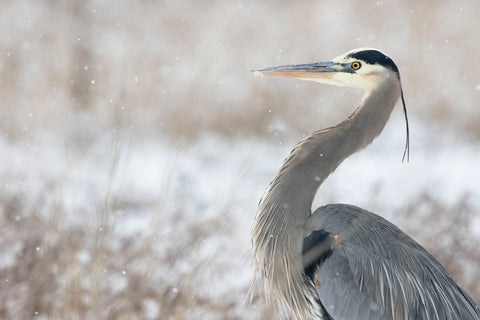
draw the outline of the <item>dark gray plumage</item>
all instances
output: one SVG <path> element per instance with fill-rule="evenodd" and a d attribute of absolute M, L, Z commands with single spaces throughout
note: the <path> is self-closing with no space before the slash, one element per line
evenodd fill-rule
<path fill-rule="evenodd" d="M 317 265 L 317 273 L 313 275 L 321 285 L 316 288 L 320 299 L 333 319 L 352 319 L 353 314 L 355 319 L 480 319 L 480 312 L 471 298 L 459 287 L 435 258 L 416 242 L 391 223 L 379 216 L 354 206 L 342 204 L 332 204 L 317 209 L 307 223 L 314 229 L 322 228 L 342 239 L 342 244 L 338 245 L 324 262 Z M 321 242 L 316 246 L 322 246 Z"/>
<path fill-rule="evenodd" d="M 370 144 L 373 139 L 381 133 L 397 101 L 401 96 L 407 118 L 398 68 L 390 58 L 376 49 L 355 49 L 330 61 L 304 65 L 294 65 L 260 69 L 255 72 L 269 75 L 290 77 L 336 85 L 362 88 L 366 92 L 361 104 L 349 117 L 334 127 L 315 132 L 298 144 L 284 162 L 277 175 L 268 187 L 260 202 L 252 234 L 257 267 L 261 273 L 267 301 L 275 306 L 279 312 L 291 315 L 296 319 L 370 319 L 408 320 L 413 319 L 438 320 L 480 319 L 480 311 L 471 298 L 452 279 L 438 261 L 416 242 L 388 221 L 374 214 L 350 205 L 336 204 L 318 208 L 312 215 L 311 208 L 313 199 L 319 186 L 338 166 L 347 157 Z M 408 156 L 408 125 L 407 121 L 407 142 L 405 151 Z"/>

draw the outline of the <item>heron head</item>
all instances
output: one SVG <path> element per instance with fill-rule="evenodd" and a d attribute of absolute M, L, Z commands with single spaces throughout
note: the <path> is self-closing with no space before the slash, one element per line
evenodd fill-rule
<path fill-rule="evenodd" d="M 398 69 L 393 60 L 379 50 L 371 48 L 361 48 L 349 51 L 329 61 L 305 64 L 289 65 L 252 70 L 257 74 L 263 74 L 273 76 L 289 77 L 334 85 L 361 88 L 368 91 L 372 90 L 378 86 L 380 82 L 390 77 L 395 77 L 399 80 L 400 78 Z"/>

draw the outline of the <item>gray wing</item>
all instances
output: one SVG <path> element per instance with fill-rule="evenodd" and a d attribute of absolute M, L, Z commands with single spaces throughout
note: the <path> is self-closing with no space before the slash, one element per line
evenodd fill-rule
<path fill-rule="evenodd" d="M 377 215 L 353 206 L 336 204 L 319 208 L 308 221 L 315 231 L 311 236 L 321 231 L 323 240 L 313 246 L 308 237 L 304 240 L 304 257 L 315 251 L 315 248 L 323 248 L 315 253 L 318 259 L 314 262 L 311 257 L 304 263 L 307 277 L 312 280 L 322 305 L 334 320 L 347 319 L 423 319 L 427 320 L 448 319 L 480 319 L 480 311 L 473 301 L 451 278 L 442 266 L 421 246 L 392 224 Z"/>
<path fill-rule="evenodd" d="M 353 319 L 362 320 L 385 320 L 390 319 L 375 301 L 368 292 L 361 291 L 356 283 L 356 280 L 349 265 L 344 248 L 339 247 L 331 257 L 325 260 L 315 277 L 316 289 L 320 300 L 332 318 L 336 320 L 349 320 Z"/>

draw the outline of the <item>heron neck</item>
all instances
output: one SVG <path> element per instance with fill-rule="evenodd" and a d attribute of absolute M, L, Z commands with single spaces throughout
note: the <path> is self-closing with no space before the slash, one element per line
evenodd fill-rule
<path fill-rule="evenodd" d="M 400 82 L 392 77 L 385 79 L 376 89 L 366 93 L 360 106 L 345 120 L 333 127 L 315 132 L 298 144 L 284 162 L 277 175 L 268 187 L 259 205 L 253 231 L 253 239 L 258 266 L 264 266 L 262 272 L 266 275 L 268 290 L 276 292 L 273 296 L 284 297 L 286 304 L 299 306 L 306 303 L 301 278 L 302 271 L 301 258 L 302 245 L 306 230 L 305 224 L 311 213 L 312 202 L 319 186 L 348 156 L 365 147 L 382 131 L 400 95 Z"/>
<path fill-rule="evenodd" d="M 314 132 L 298 144 L 292 151 L 282 166 L 267 192 L 276 195 L 271 206 L 289 207 L 291 218 L 301 217 L 302 222 L 311 212 L 311 206 L 317 190 L 321 184 L 346 158 L 370 144 L 382 131 L 400 95 L 400 84 L 397 79 L 387 78 L 374 90 L 366 92 L 359 107 L 345 120 L 333 127 Z"/>

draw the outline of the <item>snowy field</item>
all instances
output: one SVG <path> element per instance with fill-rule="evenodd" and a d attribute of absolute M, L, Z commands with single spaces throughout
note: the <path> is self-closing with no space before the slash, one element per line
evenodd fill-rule
<path fill-rule="evenodd" d="M 214 135 L 203 135 L 187 146 L 172 145 L 169 141 L 155 140 L 133 141 L 124 136 L 120 139 L 106 134 L 83 155 L 66 150 L 63 143 L 56 145 L 47 137 L 23 146 L 1 143 L 0 152 L 9 157 L 9 164 L 1 166 L 3 211 L 2 220 L 2 293 L 6 315 L 32 313 L 38 308 L 52 307 L 43 318 L 63 318 L 72 312 L 88 317 L 126 317 L 163 318 L 161 314 L 176 318 L 249 318 L 256 319 L 256 307 L 248 306 L 247 292 L 253 273 L 249 235 L 258 200 L 282 159 L 294 144 L 290 141 L 279 144 L 276 140 L 242 139 L 227 139 Z M 381 214 L 406 230 L 439 257 L 472 294 L 479 294 L 474 279 L 478 279 L 480 211 L 480 172 L 476 169 L 480 151 L 480 144 L 467 144 L 445 135 L 432 134 L 415 122 L 410 163 L 401 163 L 403 125 L 397 121 L 389 125 L 386 133 L 369 148 L 345 161 L 320 190 L 315 205 L 331 202 L 351 203 Z M 127 317 L 123 313 L 124 308 L 133 313 Z"/>
<path fill-rule="evenodd" d="M 0 2 L 0 28 L 8 31 L 0 35 L 0 254 L 0 319 L 275 319 L 255 291 L 248 295 L 254 273 L 250 233 L 259 198 L 287 155 L 299 140 L 314 130 L 335 124 L 354 110 L 362 94 L 351 89 L 329 87 L 292 80 L 254 77 L 248 70 L 257 67 L 329 59 L 353 47 L 375 46 L 389 53 L 400 67 L 410 120 L 411 138 L 410 162 L 401 163 L 405 131 L 400 104 L 380 137 L 369 147 L 343 162 L 319 190 L 313 207 L 336 202 L 353 204 L 386 217 L 427 248 L 478 303 L 480 299 L 480 168 L 480 88 L 477 32 L 480 28 L 478 1 L 447 2 L 431 7 L 412 1 L 395 5 L 377 1 L 343 5 L 338 2 L 307 1 L 302 5 L 292 1 L 279 6 L 274 2 L 209 1 L 208 6 L 186 1 L 121 2 L 113 6 L 97 0 L 40 2 L 24 1 Z"/>

